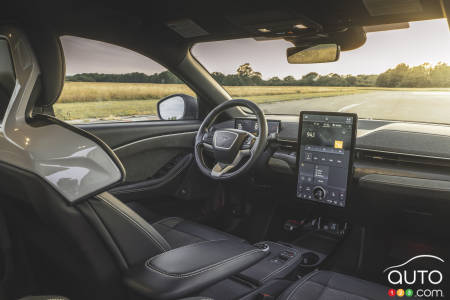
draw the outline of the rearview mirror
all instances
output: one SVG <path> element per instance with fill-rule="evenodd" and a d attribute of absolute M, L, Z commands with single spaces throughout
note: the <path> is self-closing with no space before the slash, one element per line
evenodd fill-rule
<path fill-rule="evenodd" d="M 182 94 L 174 94 L 162 99 L 158 102 L 157 107 L 158 115 L 161 120 L 193 120 L 198 119 L 198 104 L 196 98 L 188 95 Z"/>
<path fill-rule="evenodd" d="M 290 64 L 305 64 L 318 63 L 333 62 L 339 60 L 340 48 L 337 44 L 321 44 L 317 45 L 304 47 L 292 47 L 287 49 L 287 59 Z"/>

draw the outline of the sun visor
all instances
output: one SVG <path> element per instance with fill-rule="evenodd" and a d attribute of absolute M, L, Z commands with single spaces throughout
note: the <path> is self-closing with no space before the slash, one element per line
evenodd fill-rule
<path fill-rule="evenodd" d="M 384 16 L 389 15 L 404 14 L 419 13 L 423 11 L 423 9 L 420 0 L 394 0 L 396 1 L 390 0 L 363 0 L 363 3 L 366 9 L 371 16 Z"/>

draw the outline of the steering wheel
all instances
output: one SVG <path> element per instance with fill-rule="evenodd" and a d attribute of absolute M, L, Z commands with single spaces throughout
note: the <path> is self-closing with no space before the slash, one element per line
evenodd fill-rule
<path fill-rule="evenodd" d="M 249 170 L 263 152 L 267 143 L 268 129 L 267 121 L 263 112 L 256 104 L 248 100 L 242 99 L 235 99 L 227 101 L 216 107 L 208 114 L 202 123 L 196 135 L 194 151 L 196 162 L 201 172 L 207 176 L 216 180 L 225 180 L 237 177 Z M 241 106 L 250 109 L 256 116 L 258 127 L 258 135 L 256 136 L 246 131 L 232 128 L 219 129 L 211 131 L 212 126 L 219 115 L 226 110 L 237 106 Z M 205 164 L 203 153 L 205 149 L 212 151 L 215 162 L 215 166 L 211 169 Z M 243 159 L 249 157 L 245 163 L 241 164 Z"/>

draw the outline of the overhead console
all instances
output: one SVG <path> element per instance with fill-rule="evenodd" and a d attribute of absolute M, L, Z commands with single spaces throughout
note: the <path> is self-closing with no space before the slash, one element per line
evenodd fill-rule
<path fill-rule="evenodd" d="M 310 200 L 340 207 L 345 207 L 347 203 L 348 193 L 348 186 L 350 182 L 353 159 L 353 155 L 356 136 L 356 128 L 357 114 L 339 113 L 309 112 L 303 111 L 300 115 L 298 138 L 297 161 L 298 170 L 297 193 L 297 197 L 301 199 Z"/>

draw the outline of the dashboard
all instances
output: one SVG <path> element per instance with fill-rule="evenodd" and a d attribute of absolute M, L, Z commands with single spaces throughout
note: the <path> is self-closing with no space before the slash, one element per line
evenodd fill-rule
<path fill-rule="evenodd" d="M 354 151 L 353 174 L 351 178 L 355 183 L 350 198 L 357 194 L 358 199 L 343 205 L 347 207 L 352 207 L 361 203 L 376 203 L 370 209 L 387 208 L 399 202 L 405 210 L 404 214 L 410 214 L 420 208 L 419 212 L 423 217 L 423 211 L 427 209 L 431 211 L 436 207 L 442 207 L 442 203 L 437 206 L 436 201 L 443 201 L 450 204 L 450 126 L 445 125 L 425 124 L 378 120 L 359 119 L 357 123 L 357 132 Z M 299 168 L 297 159 L 299 123 L 298 116 L 267 115 L 271 133 L 278 132 L 275 139 L 271 139 L 271 144 L 266 151 L 265 162 L 258 163 L 259 169 L 254 174 L 266 185 L 291 193 L 290 199 L 298 199 L 296 192 L 296 187 L 298 183 Z M 215 128 L 241 128 L 255 133 L 256 119 L 237 118 L 215 124 Z M 336 208 L 341 210 L 340 206 L 339 202 Z"/>
<path fill-rule="evenodd" d="M 258 134 L 258 123 L 256 119 L 238 118 L 237 117 L 234 121 L 234 128 L 237 129 L 244 130 L 253 134 L 257 136 Z M 282 123 L 278 120 L 267 120 L 268 126 L 268 134 L 278 134 L 280 130 L 280 123 Z"/>
<path fill-rule="evenodd" d="M 266 115 L 266 118 L 277 124 L 278 135 L 269 139 L 269 144 L 264 153 L 249 175 L 242 179 L 257 197 L 272 201 L 281 207 L 287 207 L 286 214 L 291 218 L 302 217 L 307 214 L 345 220 L 352 220 L 372 226 L 399 228 L 410 231 L 419 230 L 432 233 L 438 236 L 444 234 L 448 236 L 450 203 L 450 125 L 363 119 L 357 119 L 353 161 L 349 175 L 350 184 L 348 188 L 344 203 L 327 203 L 323 201 L 314 201 L 298 195 L 299 165 L 301 158 L 298 154 L 300 121 L 298 115 Z M 236 123 L 254 132 L 254 120 L 248 123 L 233 119 L 229 119 L 215 124 L 215 128 L 235 128 Z M 334 184 L 324 187 L 332 191 L 336 188 Z"/>

